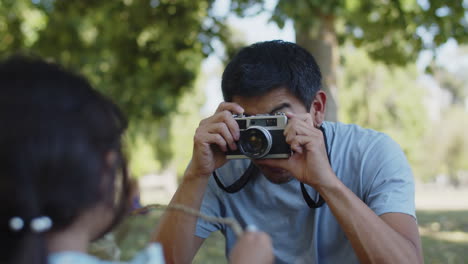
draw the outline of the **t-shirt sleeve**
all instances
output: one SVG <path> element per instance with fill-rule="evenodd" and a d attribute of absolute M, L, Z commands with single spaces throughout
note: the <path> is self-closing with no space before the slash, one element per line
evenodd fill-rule
<path fill-rule="evenodd" d="M 365 189 L 364 201 L 378 216 L 387 213 L 404 213 L 415 217 L 415 204 L 414 197 L 415 193 L 413 173 L 409 164 L 403 152 L 398 144 L 386 135 L 382 135 L 363 155 L 363 174 L 367 179 L 367 185 Z"/>
<path fill-rule="evenodd" d="M 220 197 L 218 193 L 219 191 L 214 180 L 212 176 L 209 180 L 209 182 L 201 205 L 200 212 L 208 216 L 215 217 L 221 217 L 220 212 L 221 214 L 221 204 Z M 220 230 L 223 228 L 222 224 L 209 222 L 203 219 L 198 218 L 195 233 L 196 236 L 203 238 L 207 238 L 212 232 Z"/>

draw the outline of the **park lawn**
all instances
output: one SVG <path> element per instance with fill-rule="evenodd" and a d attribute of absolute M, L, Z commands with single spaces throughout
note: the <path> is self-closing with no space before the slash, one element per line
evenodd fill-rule
<path fill-rule="evenodd" d="M 427 210 L 417 211 L 418 223 L 420 227 L 425 263 L 429 264 L 444 263 L 442 264 L 461 263 L 468 263 L 468 210 L 449 211 Z M 154 211 L 147 214 L 128 217 L 118 228 L 111 238 L 106 241 L 98 241 L 92 245 L 91 250 L 94 254 L 106 259 L 119 258 L 123 260 L 128 260 L 146 245 L 149 240 L 152 231 L 157 223 L 161 213 Z M 224 255 L 225 245 L 223 237 L 219 232 L 217 232 L 206 240 L 196 257 L 193 263 L 213 264 L 216 263 L 227 263 Z M 115 247 L 120 248 L 120 255 L 115 253 Z"/>
<path fill-rule="evenodd" d="M 148 244 L 152 232 L 158 222 L 158 220 L 162 213 L 161 211 L 153 211 L 147 214 L 128 217 L 117 229 L 113 234 L 93 243 L 90 249 L 91 253 L 103 259 L 114 260 L 129 260 Z M 219 264 L 228 263 L 225 257 L 224 248 L 225 245 L 223 236 L 220 232 L 216 232 L 207 238 L 192 263 L 198 264 Z"/>
<path fill-rule="evenodd" d="M 468 263 L 468 210 L 452 210 L 448 211 L 432 210 L 417 211 L 418 221 L 420 229 L 425 260 L 425 264 L 440 263 L 448 264 L 457 263 Z"/>

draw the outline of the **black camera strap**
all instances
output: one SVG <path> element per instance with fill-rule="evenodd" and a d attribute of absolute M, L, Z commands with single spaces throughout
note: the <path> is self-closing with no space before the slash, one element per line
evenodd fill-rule
<path fill-rule="evenodd" d="M 227 186 L 227 187 L 223 185 L 216 172 L 216 171 L 213 172 L 213 176 L 219 188 L 223 190 L 228 193 L 235 193 L 241 190 L 245 186 L 252 176 L 259 173 L 259 169 L 251 162 L 249 166 L 240 178 L 235 182 L 231 185 Z M 318 208 L 322 206 L 325 202 L 323 198 L 317 192 L 318 201 L 316 202 L 312 199 L 305 188 L 305 184 L 301 182 L 300 184 L 303 197 L 305 201 L 310 208 Z M 331 163 L 328 145 L 327 138 L 323 126 L 320 126 L 320 130 L 322 131 L 324 139 L 327 155 L 330 165 Z"/>
<path fill-rule="evenodd" d="M 220 188 L 226 192 L 231 193 L 235 193 L 239 191 L 245 186 L 252 176 L 258 174 L 259 170 L 251 161 L 250 165 L 239 179 L 231 185 L 227 186 L 228 187 L 224 186 L 218 177 L 216 171 L 213 172 L 213 176 L 219 188 Z"/>
<path fill-rule="evenodd" d="M 300 184 L 303 197 L 306 202 L 310 208 L 318 208 L 322 206 L 325 202 L 321 195 L 317 192 L 318 200 L 317 202 L 314 201 L 306 191 L 304 183 L 301 182 Z M 327 139 L 325 131 L 325 129 L 322 124 L 319 128 L 322 132 L 323 136 L 328 160 L 331 167 L 331 162 Z"/>

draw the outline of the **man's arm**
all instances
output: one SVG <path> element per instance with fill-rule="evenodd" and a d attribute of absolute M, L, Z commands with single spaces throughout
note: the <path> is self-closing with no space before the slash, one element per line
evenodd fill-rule
<path fill-rule="evenodd" d="M 287 113 L 289 120 L 285 132 L 286 140 L 295 153 L 286 161 L 275 161 L 276 166 L 281 166 L 292 173 L 299 181 L 309 185 L 319 192 L 324 199 L 346 235 L 361 263 L 423 263 L 420 240 L 416 221 L 412 216 L 401 213 L 385 213 L 380 217 L 367 205 L 340 181 L 331 168 L 328 158 L 322 132 L 316 128 L 310 114 L 299 114 Z M 264 160 L 265 165 L 271 161 Z"/>
<path fill-rule="evenodd" d="M 229 149 L 234 150 L 237 148 L 235 141 L 239 139 L 239 128 L 237 122 L 232 118 L 232 113 L 243 113 L 243 109 L 239 105 L 232 103 L 221 103 L 214 115 L 201 121 L 194 137 L 194 145 L 192 159 L 185 173 L 184 178 L 170 204 L 181 204 L 192 208 L 196 210 L 200 209 L 210 176 L 214 170 L 222 166 L 227 161 L 224 153 Z M 194 235 L 198 218 L 173 210 L 166 210 L 154 235 L 153 240 L 162 244 L 167 263 L 190 263 L 204 240 Z M 271 244 L 269 248 L 267 242 L 262 245 L 254 246 L 245 248 L 253 250 L 257 248 L 257 250 L 270 252 L 264 255 L 271 255 Z M 246 243 L 252 243 L 255 239 L 245 239 Z M 248 237 L 263 236 L 257 233 Z"/>
<path fill-rule="evenodd" d="M 158 226 L 151 240 L 162 244 L 164 253 L 167 263 L 190 263 L 204 240 L 194 235 L 197 222 L 197 217 L 189 215 L 183 212 L 175 210 L 167 210 L 161 218 Z M 208 181 L 208 177 L 196 177 L 196 175 L 190 175 L 190 171 L 187 171 L 183 180 L 169 204 L 181 204 L 199 211 L 203 197 Z"/>
<path fill-rule="evenodd" d="M 410 215 L 399 213 L 389 213 L 378 216 L 333 174 L 332 176 L 337 180 L 332 184 L 318 187 L 317 191 L 321 194 L 347 236 L 361 263 L 423 263 L 421 244 L 417 225 L 415 219 Z"/>
<path fill-rule="evenodd" d="M 152 240 L 162 244 L 166 262 L 169 263 L 191 263 L 196 253 L 199 249 L 204 240 L 194 235 L 197 221 L 197 218 L 174 210 L 168 210 L 160 220 L 160 224 Z M 266 233 L 246 230 L 240 237 L 229 257 L 229 262 L 233 264 L 255 263 L 262 264 L 270 264 L 274 261 L 271 239 Z M 200 206 L 207 183 L 199 177 L 193 178 L 188 173 L 179 187 L 170 204 L 182 204 L 198 210 Z"/>

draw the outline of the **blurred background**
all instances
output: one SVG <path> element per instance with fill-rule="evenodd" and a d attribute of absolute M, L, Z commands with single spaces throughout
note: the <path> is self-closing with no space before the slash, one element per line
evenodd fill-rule
<path fill-rule="evenodd" d="M 331 99 L 327 109 L 327 120 L 354 123 L 388 133 L 401 145 L 412 165 L 417 183 L 416 197 L 418 221 L 422 238 L 426 263 L 468 263 L 468 112 L 468 0 L 418 0 L 338 0 L 330 1 L 308 0 L 119 0 L 99 1 L 91 0 L 69 1 L 47 0 L 0 0 L 0 58 L 19 52 L 37 55 L 59 63 L 86 76 L 96 88 L 116 101 L 126 113 L 131 123 L 126 138 L 126 148 L 132 175 L 138 182 L 143 203 L 168 203 L 191 156 L 193 134 L 200 120 L 212 114 L 222 99 L 220 88 L 221 76 L 225 64 L 240 47 L 259 41 L 278 39 L 295 42 L 309 50 L 317 59 L 324 77 L 324 88 Z M 94 246 L 97 255 L 112 247 L 111 258 L 128 259 L 148 241 L 149 231 L 157 222 L 160 211 L 128 219 L 111 238 Z M 223 239 L 216 233 L 197 256 L 196 263 L 225 263 Z"/>

